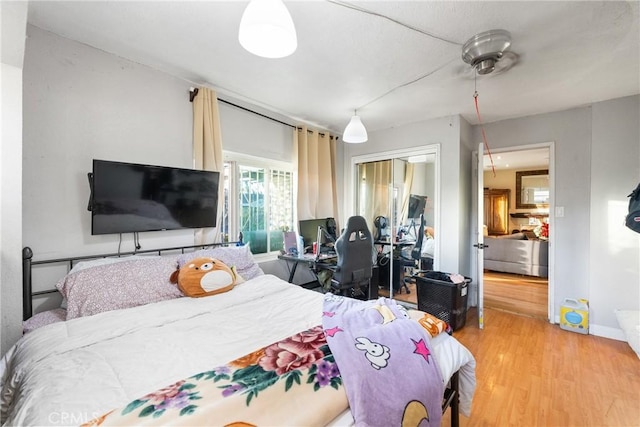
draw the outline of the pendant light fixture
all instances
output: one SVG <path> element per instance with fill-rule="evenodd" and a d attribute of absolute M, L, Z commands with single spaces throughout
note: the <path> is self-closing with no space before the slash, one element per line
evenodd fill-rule
<path fill-rule="evenodd" d="M 354 115 L 346 127 L 343 133 L 343 141 L 346 143 L 363 143 L 367 141 L 368 137 L 367 132 L 360 118 L 357 114 L 357 111 L 354 111 Z"/>
<path fill-rule="evenodd" d="M 295 27 L 289 11 L 281 0 L 251 0 L 247 6 L 242 16 L 239 29 L 239 42 L 246 50 L 258 56 L 268 58 L 282 58 L 290 55 L 297 49 L 297 37 Z"/>

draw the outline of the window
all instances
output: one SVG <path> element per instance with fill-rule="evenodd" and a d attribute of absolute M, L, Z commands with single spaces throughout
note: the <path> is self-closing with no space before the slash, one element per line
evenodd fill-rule
<path fill-rule="evenodd" d="M 279 251 L 283 246 L 283 231 L 293 230 L 294 211 L 293 206 L 293 190 L 294 182 L 293 169 L 290 164 L 282 163 L 260 159 L 228 155 L 224 164 L 225 189 L 223 219 L 223 233 L 234 236 L 242 232 L 244 241 L 250 243 L 252 253 L 261 254 Z"/>

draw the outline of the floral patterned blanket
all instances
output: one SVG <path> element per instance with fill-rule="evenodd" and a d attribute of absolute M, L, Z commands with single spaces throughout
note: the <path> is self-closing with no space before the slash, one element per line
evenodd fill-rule
<path fill-rule="evenodd" d="M 333 356 L 329 349 L 322 327 L 317 326 L 260 349 L 217 368 L 197 374 L 135 400 L 122 407 L 93 420 L 85 425 L 127 425 L 146 426 L 183 425 L 187 426 L 206 425 L 245 427 L 263 425 L 325 425 L 349 407 L 339 372 Z"/>
<path fill-rule="evenodd" d="M 121 426 L 126 425 L 146 426 L 183 425 L 230 426 L 234 427 L 300 425 L 309 426 L 326 425 L 350 407 L 357 425 L 370 426 L 439 426 L 444 383 L 431 351 L 430 336 L 425 329 L 394 301 L 386 298 L 365 302 L 328 294 L 324 298 L 322 325 L 303 331 L 208 371 L 202 372 L 136 399 L 85 424 Z"/>

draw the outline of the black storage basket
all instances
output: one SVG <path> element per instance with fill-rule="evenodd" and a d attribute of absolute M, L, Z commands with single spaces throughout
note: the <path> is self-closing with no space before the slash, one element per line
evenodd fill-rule
<path fill-rule="evenodd" d="M 454 331 L 460 329 L 465 325 L 467 310 L 468 286 L 471 281 L 470 277 L 459 283 L 454 283 L 427 277 L 431 274 L 437 277 L 445 273 L 427 271 L 419 273 L 415 275 L 418 298 L 418 309 L 431 314 L 448 323 Z"/>

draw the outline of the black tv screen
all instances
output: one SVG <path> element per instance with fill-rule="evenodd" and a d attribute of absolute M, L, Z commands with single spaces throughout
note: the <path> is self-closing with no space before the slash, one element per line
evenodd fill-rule
<path fill-rule="evenodd" d="M 92 192 L 90 203 L 92 215 L 92 235 L 194 228 L 216 227 L 218 197 L 219 172 L 197 170 L 117 162 L 93 159 Z"/>

